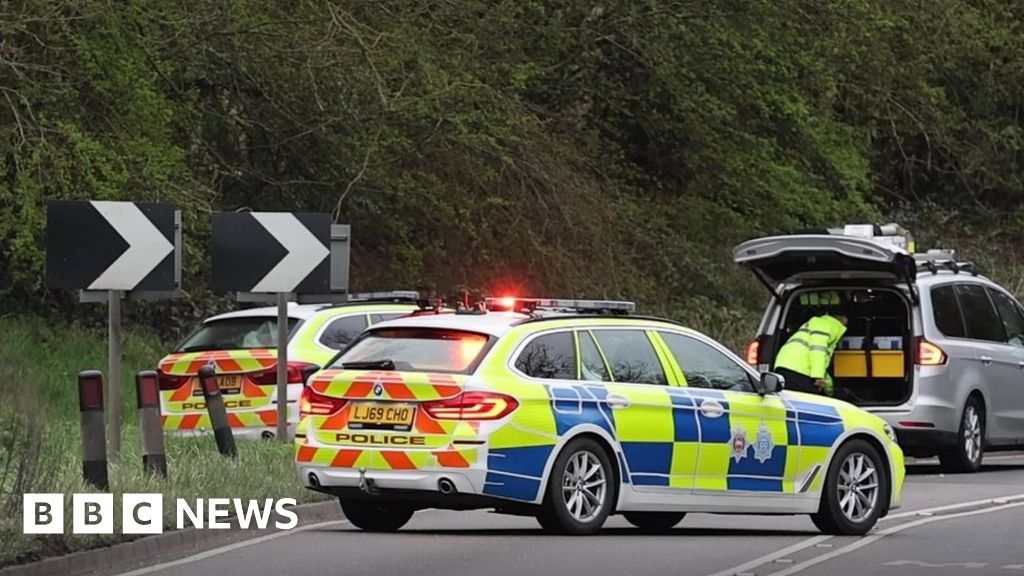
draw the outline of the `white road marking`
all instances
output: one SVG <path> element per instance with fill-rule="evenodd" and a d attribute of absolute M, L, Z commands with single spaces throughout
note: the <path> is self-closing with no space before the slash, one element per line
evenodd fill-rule
<path fill-rule="evenodd" d="M 987 567 L 990 563 L 982 562 L 967 562 L 945 563 L 932 563 L 916 560 L 899 560 L 883 563 L 882 566 L 898 567 L 911 566 L 933 568 L 962 568 L 977 569 Z"/>
<path fill-rule="evenodd" d="M 951 514 L 928 517 L 894 526 L 862 538 L 846 546 L 834 550 L 830 552 L 795 565 L 785 570 L 772 573 L 768 576 L 790 576 L 811 567 L 862 548 L 867 546 L 889 535 L 930 523 L 970 516 L 991 513 L 1024 506 L 1024 502 L 1015 503 Z"/>
<path fill-rule="evenodd" d="M 735 576 L 740 573 L 747 572 L 755 568 L 772 562 L 777 559 L 810 547 L 823 548 L 829 548 L 833 545 L 825 542 L 834 537 L 827 535 L 819 535 L 807 539 L 785 548 L 751 560 L 742 564 L 715 573 L 709 576 Z M 964 508 L 968 508 L 990 504 L 1004 504 L 1011 501 L 1024 499 L 1024 493 L 994 498 L 989 498 L 923 509 L 911 510 L 887 516 L 878 522 L 883 522 L 918 516 L 927 516 L 933 519 L 941 519 L 942 517 L 929 516 L 938 512 L 942 512 Z"/>
<path fill-rule="evenodd" d="M 282 531 L 212 549 L 179 559 L 137 569 L 119 574 L 118 576 L 141 576 L 162 570 L 187 564 L 239 549 L 263 543 L 268 541 L 314 529 L 321 528 L 333 525 L 346 523 L 346 520 L 336 520 L 313 524 L 289 530 Z"/>

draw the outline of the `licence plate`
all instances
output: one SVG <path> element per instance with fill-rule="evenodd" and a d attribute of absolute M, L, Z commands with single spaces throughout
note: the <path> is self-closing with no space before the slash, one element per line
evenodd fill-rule
<path fill-rule="evenodd" d="M 352 406 L 352 410 L 349 420 L 349 426 L 353 428 L 371 427 L 378 428 L 411 429 L 416 412 L 416 405 L 407 403 L 354 402 Z"/>
<path fill-rule="evenodd" d="M 240 392 L 242 385 L 242 379 L 245 377 L 241 375 L 226 375 L 222 376 L 218 376 L 218 384 L 222 394 L 236 394 Z M 193 396 L 203 396 L 202 386 L 198 378 L 193 379 Z"/>

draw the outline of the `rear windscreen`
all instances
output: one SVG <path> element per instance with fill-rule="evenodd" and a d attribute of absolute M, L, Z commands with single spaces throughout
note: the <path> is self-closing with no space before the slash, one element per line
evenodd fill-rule
<path fill-rule="evenodd" d="M 489 337 L 478 333 L 454 330 L 415 328 L 395 328 L 371 331 L 359 339 L 331 363 L 330 368 L 344 368 L 346 364 L 392 363 L 395 370 L 418 372 L 471 373 L 485 353 L 489 343 Z"/>
<path fill-rule="evenodd" d="M 197 351 L 277 348 L 277 317 L 240 317 L 211 321 L 206 323 L 177 347 L 176 352 L 193 352 Z M 299 319 L 289 318 L 288 330 L 290 335 L 299 323 Z"/>

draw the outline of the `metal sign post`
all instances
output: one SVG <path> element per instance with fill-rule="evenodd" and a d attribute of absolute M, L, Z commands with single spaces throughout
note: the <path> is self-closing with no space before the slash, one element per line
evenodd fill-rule
<path fill-rule="evenodd" d="M 122 393 L 121 364 L 122 357 L 121 346 L 121 302 L 122 292 L 111 289 L 108 293 L 108 389 L 107 402 L 109 414 L 109 438 L 112 457 L 117 460 L 120 454 L 121 438 L 122 406 Z"/>
<path fill-rule="evenodd" d="M 121 302 L 123 298 L 160 298 L 176 296 L 180 286 L 181 244 L 180 212 L 165 204 L 100 201 L 51 201 L 47 207 L 47 235 L 46 239 L 47 283 L 49 287 L 81 290 L 81 302 L 106 302 L 108 306 L 108 371 L 106 400 L 110 416 L 108 422 L 111 459 L 117 459 L 121 446 L 122 396 L 121 361 Z"/>
<path fill-rule="evenodd" d="M 288 295 L 284 293 L 277 293 L 277 300 L 278 313 L 277 322 L 277 396 L 278 400 L 277 409 L 277 438 L 287 439 L 288 433 L 287 388 L 288 340 Z"/>
<path fill-rule="evenodd" d="M 212 288 L 217 291 L 237 292 L 238 301 L 272 301 L 277 303 L 277 379 L 276 386 L 277 414 L 276 437 L 283 442 L 290 442 L 288 423 L 288 306 L 290 297 L 297 299 L 317 298 L 323 301 L 332 300 L 347 290 L 348 254 L 335 254 L 334 228 L 327 214 L 285 213 L 243 213 L 214 213 L 212 230 Z M 348 230 L 345 226 L 344 241 L 347 250 Z M 340 273 L 344 279 L 344 286 L 335 279 Z"/>

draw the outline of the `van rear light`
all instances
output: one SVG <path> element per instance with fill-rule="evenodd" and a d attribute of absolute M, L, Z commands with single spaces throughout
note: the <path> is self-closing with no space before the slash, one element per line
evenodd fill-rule
<path fill-rule="evenodd" d="M 287 383 L 292 384 L 300 384 L 304 383 L 306 378 L 312 371 L 318 369 L 317 365 L 304 362 L 288 362 L 286 370 L 287 374 Z M 277 368 L 275 366 L 263 371 L 254 373 L 248 375 L 249 380 L 253 383 L 259 385 L 275 385 L 277 382 Z"/>
<path fill-rule="evenodd" d="M 762 338 L 759 337 L 749 343 L 746 350 L 746 362 L 752 366 L 757 366 L 760 362 L 760 358 L 762 343 Z"/>
<path fill-rule="evenodd" d="M 167 374 L 158 369 L 157 374 L 158 384 L 160 390 L 176 390 L 190 380 L 191 376 L 183 376 Z"/>
<path fill-rule="evenodd" d="M 464 392 L 459 395 L 451 398 L 423 403 L 422 407 L 426 413 L 436 420 L 495 420 L 503 418 L 515 410 L 520 403 L 509 395 L 487 392 Z"/>
<path fill-rule="evenodd" d="M 923 366 L 934 366 L 946 364 L 947 356 L 941 347 L 919 336 L 916 340 L 916 364 Z"/>
<path fill-rule="evenodd" d="M 347 400 L 319 394 L 309 387 L 305 387 L 300 394 L 299 403 L 299 411 L 301 416 L 316 415 L 328 415 L 336 413 L 343 408 L 347 404 Z"/>

